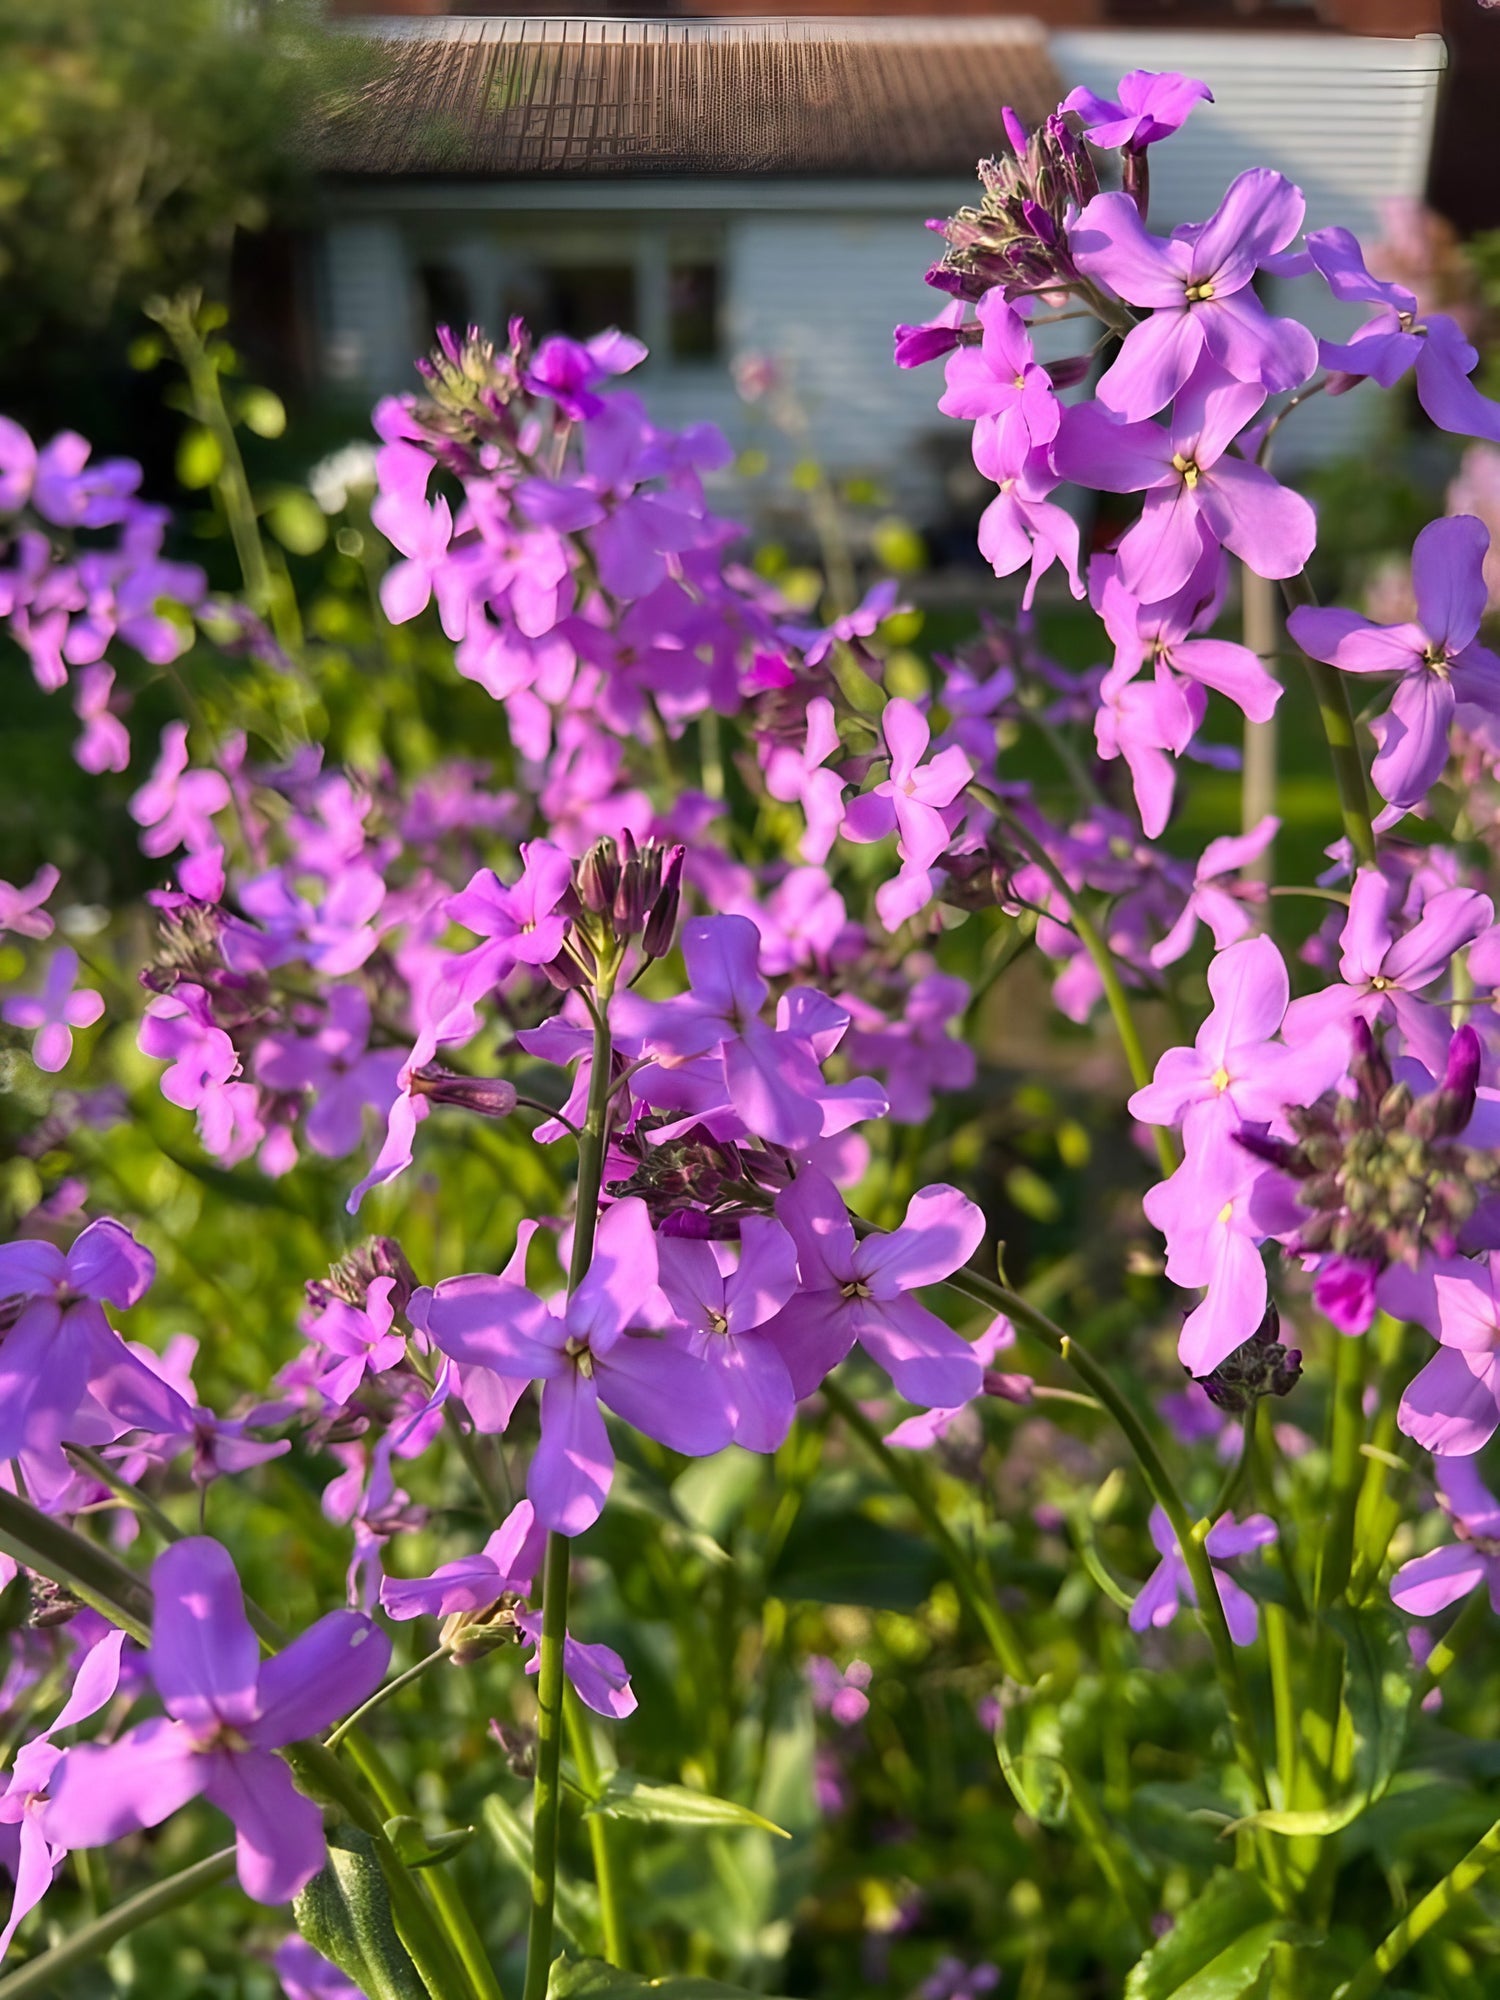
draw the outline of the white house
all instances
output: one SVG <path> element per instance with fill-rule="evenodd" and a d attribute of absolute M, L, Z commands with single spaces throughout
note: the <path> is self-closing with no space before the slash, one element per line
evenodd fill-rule
<path fill-rule="evenodd" d="M 1340 221 L 1367 239 L 1379 234 L 1382 198 L 1422 194 L 1445 48 L 1436 35 L 1403 40 L 1314 33 L 1085 29 L 1051 32 L 1028 18 L 600 20 L 550 16 L 361 20 L 357 29 L 384 42 L 388 66 L 355 120 L 331 127 L 325 141 L 325 217 L 317 247 L 316 346 L 331 383 L 368 394 L 406 385 L 436 319 L 500 326 L 518 310 L 538 329 L 587 333 L 611 322 L 634 327 L 653 349 L 639 386 L 665 422 L 713 419 L 743 444 L 756 429 L 731 377 L 737 357 L 766 355 L 789 369 L 810 424 L 809 451 L 835 471 L 872 471 L 919 510 L 935 502 L 936 379 L 892 367 L 892 325 L 929 317 L 941 301 L 921 281 L 937 246 L 921 225 L 972 198 L 974 160 L 1002 147 L 1001 104 L 1035 122 L 1076 82 L 1107 90 L 1128 68 L 1178 69 L 1207 80 L 1215 96 L 1153 160 L 1152 225 L 1160 229 L 1210 213 L 1231 177 L 1253 163 L 1274 165 L 1305 189 L 1311 226 Z M 1368 407 L 1359 395 L 1313 402 L 1288 430 L 1282 463 L 1354 444 Z M 1352 323 L 1324 300 L 1319 331 Z M 1304 288 L 1297 305 L 1311 314 L 1317 295 Z"/>

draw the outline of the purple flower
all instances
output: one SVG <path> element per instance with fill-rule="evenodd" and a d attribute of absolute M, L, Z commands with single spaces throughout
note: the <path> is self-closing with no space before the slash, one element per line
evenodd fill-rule
<path fill-rule="evenodd" d="M 777 800 L 801 805 L 807 825 L 798 848 L 804 860 L 816 864 L 827 859 L 844 818 L 844 780 L 837 771 L 828 767 L 828 760 L 838 755 L 841 747 L 832 701 L 818 695 L 807 702 L 807 734 L 801 752 L 786 744 L 774 743 L 762 749 L 766 790 Z"/>
<path fill-rule="evenodd" d="M 867 1693 L 872 1677 L 872 1669 L 868 1663 L 856 1659 L 845 1669 L 839 1669 L 832 1660 L 820 1655 L 811 1655 L 805 1664 L 813 1706 L 816 1711 L 828 1714 L 840 1727 L 848 1728 L 858 1723 L 867 1713 L 870 1705 Z"/>
<path fill-rule="evenodd" d="M 630 371 L 646 358 L 648 350 L 639 340 L 612 328 L 582 343 L 560 335 L 549 336 L 538 347 L 525 377 L 527 388 L 552 398 L 566 417 L 579 422 L 599 415 L 607 408 L 604 400 L 593 392 L 595 385 L 607 378 Z"/>
<path fill-rule="evenodd" d="M 1447 432 L 1500 442 L 1500 405 L 1481 395 L 1470 380 L 1479 356 L 1451 317 L 1436 312 L 1422 316 L 1416 295 L 1402 286 L 1377 279 L 1367 270 L 1358 240 L 1344 228 L 1327 228 L 1308 233 L 1305 250 L 1278 260 L 1277 269 L 1291 276 L 1316 268 L 1340 301 L 1376 304 L 1380 308 L 1347 343 L 1319 342 L 1321 364 L 1336 373 L 1332 389 L 1347 389 L 1368 376 L 1389 389 L 1415 364 L 1418 401 L 1431 420 Z"/>
<path fill-rule="evenodd" d="M 1426 1258 L 1417 1271 L 1395 1263 L 1378 1279 L 1378 1301 L 1388 1312 L 1422 1324 L 1440 1343 L 1439 1352 L 1422 1368 L 1403 1395 L 1398 1414 L 1399 1427 L 1428 1451 L 1455 1459 L 1480 1451 L 1500 1425 L 1500 1250 L 1485 1259 Z"/>
<path fill-rule="evenodd" d="M 1394 917 L 1400 895 L 1376 868 L 1359 870 L 1351 889 L 1349 915 L 1341 934 L 1340 984 L 1292 1001 L 1285 1016 L 1285 1039 L 1295 1044 L 1305 1043 L 1335 1023 L 1347 1026 L 1360 1017 L 1372 1028 L 1384 1021 L 1396 1026 L 1407 1048 L 1434 1076 L 1444 1073 L 1452 1028 L 1444 1009 L 1418 996 L 1450 973 L 1454 954 L 1490 927 L 1494 913 L 1490 898 L 1467 888 L 1445 889 L 1429 897 L 1416 924 L 1398 934 Z"/>
<path fill-rule="evenodd" d="M 268 1089 L 283 1093 L 309 1093 L 303 1128 L 308 1145 L 326 1158 L 344 1158 L 360 1144 L 366 1107 L 386 1114 L 396 1093 L 401 1054 L 392 1048 L 369 1049 L 370 999 L 360 986 L 339 986 L 329 991 L 324 1021 L 309 1034 L 283 1032 L 266 1035 L 256 1046 L 254 1069 L 257 1080 Z"/>
<path fill-rule="evenodd" d="M 1169 428 L 1152 422 L 1116 422 L 1098 402 L 1067 409 L 1052 451 L 1055 468 L 1064 477 L 1111 492 L 1147 492 L 1143 516 L 1126 532 L 1119 549 L 1120 576 L 1127 589 L 1146 602 L 1167 598 L 1188 581 L 1208 545 L 1223 544 L 1263 578 L 1294 576 L 1304 565 L 1316 541 L 1315 515 L 1306 501 L 1246 459 L 1228 455 L 1231 444 L 1265 400 L 1263 387 L 1237 382 L 1217 368 L 1202 363 L 1178 395 Z"/>
<path fill-rule="evenodd" d="M 44 1823 L 53 1775 L 64 1753 L 51 1739 L 55 1734 L 94 1715 L 112 1699 L 119 1684 L 124 1632 L 114 1629 L 92 1644 L 78 1662 L 71 1692 L 63 1708 L 43 1732 L 22 1746 L 14 1755 L 8 1784 L 0 1799 L 0 1850 L 14 1882 L 11 1913 L 0 1935 L 0 1960 L 4 1956 L 22 1919 L 42 1900 L 66 1851 L 66 1844 L 48 1836 Z"/>
<path fill-rule="evenodd" d="M 1039 580 L 1055 562 L 1062 565 L 1074 598 L 1082 598 L 1086 590 L 1079 572 L 1079 530 L 1071 514 L 1047 498 L 1059 483 L 1048 453 L 1017 451 L 1015 429 L 1004 439 L 994 426 L 976 426 L 971 446 L 976 469 L 1001 489 L 981 514 L 977 546 L 998 577 L 1004 577 L 1030 565 L 1022 606 L 1029 611 Z"/>
<path fill-rule="evenodd" d="M 954 804 L 975 773 L 964 750 L 951 745 L 923 763 L 931 742 L 930 724 L 915 704 L 901 697 L 888 701 L 880 722 L 889 761 L 889 776 L 851 801 L 844 812 L 844 837 L 863 844 L 895 834 L 903 868 L 894 881 L 883 883 L 876 893 L 877 909 L 886 928 L 893 931 L 931 898 L 930 868 L 947 846 L 964 808 Z"/>
<path fill-rule="evenodd" d="M 462 640 L 468 627 L 468 579 L 463 566 L 448 555 L 454 526 L 448 502 L 442 497 L 429 504 L 419 496 L 381 493 L 371 505 L 371 522 L 406 559 L 392 564 L 380 579 L 380 598 L 383 611 L 392 624 L 405 623 L 423 611 L 436 591 L 442 628 L 449 640 Z"/>
<path fill-rule="evenodd" d="M 680 1326 L 686 1330 L 686 1347 L 718 1373 L 733 1422 L 732 1440 L 753 1452 L 773 1452 L 783 1443 L 795 1412 L 796 1397 L 785 1361 L 764 1327 L 798 1290 L 797 1248 L 780 1222 L 752 1215 L 741 1222 L 739 1255 L 723 1242 L 664 1236 L 659 1243 L 660 1283 Z"/>
<path fill-rule="evenodd" d="M 1405 1563 L 1391 1579 L 1391 1595 L 1398 1608 L 1420 1618 L 1434 1616 L 1483 1583 L 1488 1585 L 1492 1608 L 1500 1615 L 1500 1505 L 1482 1482 L 1471 1456 L 1438 1457 L 1434 1460 L 1439 1503 L 1449 1517 L 1457 1540 Z"/>
<path fill-rule="evenodd" d="M 1026 1401 L 1030 1393 L 1030 1378 L 1017 1374 L 1001 1375 L 992 1371 L 992 1364 L 999 1353 L 1015 1343 L 1013 1325 L 1005 1315 L 996 1315 L 989 1326 L 970 1345 L 972 1354 L 983 1370 L 982 1387 L 986 1394 L 999 1394 L 1009 1401 Z M 910 1449 L 928 1450 L 943 1438 L 971 1404 L 967 1402 L 956 1406 L 929 1409 L 905 1418 L 885 1435 L 884 1442 Z"/>
<path fill-rule="evenodd" d="M 968 1402 L 981 1388 L 982 1368 L 971 1347 L 910 1294 L 951 1275 L 971 1257 L 984 1235 L 984 1217 L 975 1204 L 949 1185 L 932 1185 L 913 1195 L 900 1228 L 859 1239 L 841 1196 L 825 1174 L 806 1168 L 777 1199 L 777 1213 L 798 1246 L 800 1290 L 765 1329 L 780 1348 L 798 1397 L 807 1396 L 858 1342 L 887 1373 L 901 1396 L 921 1406 L 950 1408 Z"/>
<path fill-rule="evenodd" d="M 79 968 L 78 954 L 69 946 L 58 947 L 51 955 L 40 995 L 14 995 L 0 1004 L 0 1017 L 12 1026 L 35 1031 L 32 1056 L 38 1068 L 53 1074 L 65 1068 L 73 1053 L 73 1029 L 94 1025 L 104 1013 L 104 1000 L 97 991 L 73 988 Z"/>
<path fill-rule="evenodd" d="M 283 1940 L 274 1954 L 273 1964 L 286 2000 L 364 2000 L 361 1990 L 343 1973 L 302 1938 L 294 1934 Z"/>
<path fill-rule="evenodd" d="M 440 1349 L 467 1366 L 541 1383 L 541 1437 L 529 1468 L 527 1490 L 542 1525 L 569 1535 L 581 1534 L 599 1517 L 612 1479 L 614 1455 L 601 1413 L 601 1403 L 657 1441 L 692 1456 L 708 1455 L 729 1443 L 732 1421 L 720 1374 L 681 1345 L 653 1331 L 670 1322 L 670 1310 L 658 1284 L 657 1243 L 644 1202 L 633 1197 L 613 1204 L 600 1219 L 590 1270 L 572 1294 L 546 1302 L 516 1282 L 472 1276 L 436 1287 L 427 1312 L 427 1330 Z"/>
<path fill-rule="evenodd" d="M 488 942 L 455 962 L 451 975 L 456 991 L 469 999 L 479 999 L 516 964 L 541 967 L 561 953 L 570 919 L 560 907 L 572 888 L 573 865 L 568 855 L 548 840 L 521 844 L 522 874 L 513 886 L 503 885 L 488 867 L 476 872 L 464 890 L 447 899 L 443 909 L 450 918 Z"/>
<path fill-rule="evenodd" d="M 100 662 L 82 667 L 74 678 L 73 703 L 75 713 L 84 724 L 83 732 L 74 746 L 74 758 L 81 768 L 94 776 L 106 771 L 121 772 L 128 768 L 130 760 L 130 740 L 124 725 L 109 707 L 115 679 L 114 669 Z"/>
<path fill-rule="evenodd" d="M 1206 223 L 1183 226 L 1166 240 L 1149 234 L 1129 193 L 1095 195 L 1069 233 L 1069 249 L 1080 271 L 1133 305 L 1154 309 L 1126 335 L 1118 356 L 1098 384 L 1098 401 L 1123 418 L 1136 421 L 1160 411 L 1182 388 L 1205 357 L 1232 379 L 1276 391 L 1290 390 L 1314 373 L 1318 351 L 1312 335 L 1296 321 L 1268 317 L 1252 290 L 1259 264 L 1287 244 L 1301 227 L 1305 207 L 1301 192 L 1281 175 L 1259 167 L 1238 175 L 1215 214 Z"/>
<path fill-rule="evenodd" d="M 952 353 L 960 345 L 966 310 L 963 300 L 952 300 L 930 321 L 919 325 L 901 324 L 894 329 L 894 361 L 899 368 L 913 368 Z"/>
<path fill-rule="evenodd" d="M 90 468 L 91 445 L 78 434 L 67 430 L 54 437 L 37 456 L 30 498 L 38 513 L 55 525 L 67 528 L 98 528 L 125 520 L 133 503 L 130 498 L 141 481 L 141 466 L 127 459 L 106 460 Z"/>
<path fill-rule="evenodd" d="M 837 644 L 852 645 L 873 635 L 882 622 L 902 608 L 897 603 L 899 587 L 894 580 L 886 579 L 874 584 L 852 612 L 838 616 L 826 627 L 787 626 L 783 637 L 801 650 L 806 665 L 813 668 L 825 660 Z"/>
<path fill-rule="evenodd" d="M 180 721 L 167 724 L 162 733 L 160 754 L 149 781 L 133 795 L 128 805 L 133 819 L 147 830 L 140 841 L 143 852 L 152 857 L 166 856 L 182 846 L 193 854 L 211 851 L 217 844 L 211 817 L 231 802 L 227 781 L 216 771 L 188 771 L 187 723 Z"/>
<path fill-rule="evenodd" d="M 179 1432 L 188 1426 L 187 1406 L 161 1378 L 133 1356 L 107 1322 L 102 1304 L 130 1307 L 144 1295 L 154 1277 L 154 1258 L 119 1222 L 101 1218 L 82 1231 L 66 1254 L 48 1241 L 26 1240 L 0 1246 L 0 1299 L 8 1302 L 0 1327 L 0 1460 L 23 1451 L 52 1455 L 64 1439 L 87 1444 L 108 1443 L 124 1431 Z"/>
<path fill-rule="evenodd" d="M 393 1327 L 395 1308 L 391 1296 L 397 1281 L 392 1277 L 377 1277 L 370 1282 L 365 1305 L 360 1307 L 338 1297 L 331 1298 L 309 1325 L 308 1333 L 335 1358 L 317 1387 L 334 1407 L 349 1402 L 368 1372 L 379 1374 L 397 1365 L 405 1357 L 406 1341 L 401 1331 Z"/>
<path fill-rule="evenodd" d="M 1078 114 L 1087 137 L 1100 148 L 1125 148 L 1138 151 L 1171 136 L 1181 127 L 1197 103 L 1215 101 L 1206 84 L 1177 73 L 1158 73 L 1143 69 L 1131 72 L 1120 79 L 1115 100 L 1105 98 L 1080 85 L 1064 99 L 1060 109 Z"/>
<path fill-rule="evenodd" d="M 983 332 L 980 345 L 961 345 L 950 357 L 945 370 L 946 389 L 937 406 L 944 414 L 994 426 L 996 448 L 1003 458 L 1047 445 L 1057 433 L 1061 412 L 1050 375 L 1037 363 L 1025 321 L 1005 299 L 1003 288 L 994 287 L 978 302 L 977 317 Z"/>
<path fill-rule="evenodd" d="M 1310 1104 L 1344 1075 L 1348 1056 L 1348 1037 L 1337 1028 L 1289 1050 L 1275 1041 L 1289 1003 L 1290 989 L 1285 963 L 1274 942 L 1263 936 L 1241 940 L 1218 953 L 1209 967 L 1208 984 L 1214 1007 L 1200 1027 L 1192 1049 L 1170 1048 L 1158 1062 L 1152 1083 L 1133 1093 L 1128 1105 L 1132 1115 L 1151 1125 L 1183 1125 L 1190 1146 L 1206 1132 L 1227 1133 L 1241 1124 L 1276 1121 L 1284 1106 Z"/>
<path fill-rule="evenodd" d="M 1243 1647 L 1254 1643 L 1258 1629 L 1258 1609 L 1255 1601 L 1221 1566 L 1224 1562 L 1277 1541 L 1277 1527 L 1267 1515 L 1253 1514 L 1238 1523 L 1232 1514 L 1224 1514 L 1206 1536 L 1205 1547 L 1214 1567 L 1214 1580 L 1233 1642 Z M 1150 1518 L 1150 1534 L 1162 1561 L 1138 1593 L 1129 1615 L 1130 1628 L 1138 1633 L 1172 1623 L 1183 1601 L 1197 1604 L 1195 1590 L 1173 1530 L 1162 1508 L 1154 1505 Z"/>
<path fill-rule="evenodd" d="M 232 1560 L 220 1543 L 197 1536 L 169 1546 L 153 1563 L 154 1616 L 149 1670 L 168 1714 L 138 1725 L 110 1745 L 90 1744 L 68 1751 L 53 1779 L 43 1831 L 69 1849 L 107 1845 L 125 1834 L 158 1824 L 202 1793 L 236 1824 L 238 1877 L 247 1895 L 263 1903 L 287 1902 L 319 1871 L 326 1857 L 321 1809 L 297 1790 L 276 1749 L 321 1732 L 374 1693 L 389 1662 L 389 1641 L 365 1616 L 351 1611 L 330 1612 L 279 1654 L 261 1663 Z"/>
<path fill-rule="evenodd" d="M 1482 569 L 1490 544 L 1489 532 L 1476 517 L 1464 515 L 1431 521 L 1418 535 L 1413 549 L 1412 570 L 1418 622 L 1384 627 L 1344 610 L 1299 607 L 1288 617 L 1288 629 L 1303 651 L 1346 672 L 1399 675 L 1388 713 L 1373 724 L 1380 747 L 1370 773 L 1381 796 L 1398 808 L 1409 809 L 1422 801 L 1447 762 L 1450 724 L 1459 705 L 1490 722 L 1500 721 L 1500 659 L 1476 641 L 1489 599 Z"/>
<path fill-rule="evenodd" d="M 44 939 L 53 932 L 53 920 L 42 907 L 50 897 L 60 878 L 60 871 L 50 863 L 40 867 L 30 883 L 24 887 L 16 887 L 0 880 L 0 933 L 7 930 L 17 935 L 33 939 Z"/>
<path fill-rule="evenodd" d="M 465 1644 L 465 1620 L 480 1636 L 491 1623 L 502 1627 L 507 1616 L 535 1649 L 525 1671 L 533 1675 L 539 1668 L 540 1614 L 517 1609 L 505 1600 L 530 1597 L 546 1539 L 530 1501 L 522 1500 L 477 1555 L 445 1564 L 429 1577 L 414 1579 L 384 1578 L 379 1599 L 388 1616 L 398 1622 L 427 1615 L 460 1621 L 448 1635 L 458 1654 Z M 638 1706 L 623 1660 L 607 1645 L 579 1642 L 566 1632 L 564 1644 L 564 1672 L 585 1705 L 614 1720 L 625 1720 Z"/>
<path fill-rule="evenodd" d="M 1280 820 L 1269 815 L 1243 835 L 1219 837 L 1208 844 L 1195 867 L 1192 887 L 1179 917 L 1165 937 L 1150 950 L 1150 964 L 1159 970 L 1177 962 L 1191 949 L 1199 924 L 1208 925 L 1216 950 L 1221 951 L 1244 935 L 1252 921 L 1247 904 L 1264 900 L 1264 885 L 1240 880 L 1240 871 L 1264 854 L 1279 830 Z"/>

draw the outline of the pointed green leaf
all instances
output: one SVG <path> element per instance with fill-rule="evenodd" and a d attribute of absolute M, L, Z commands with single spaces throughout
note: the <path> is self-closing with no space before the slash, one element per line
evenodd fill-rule
<path fill-rule="evenodd" d="M 1251 1990 L 1274 1944 L 1287 1934 L 1287 1924 L 1277 1917 L 1262 1884 L 1250 1875 L 1222 1870 L 1214 1875 L 1201 1895 L 1179 1916 L 1174 1928 L 1137 1962 L 1126 1979 L 1125 2000 L 1233 2000 Z"/>
<path fill-rule="evenodd" d="M 745 2000 L 746 1989 L 702 1977 L 682 1976 L 648 1979 L 594 1959 L 572 1960 L 564 1953 L 551 1966 L 547 2000 L 648 2000 L 648 1996 L 656 1996 L 656 2000 Z"/>
<path fill-rule="evenodd" d="M 372 2000 L 426 2000 L 425 1988 L 397 1934 L 390 1907 L 384 1875 L 370 1836 L 350 1825 L 340 1825 L 329 1835 L 327 1864 L 294 1899 L 293 1912 L 300 1932 L 316 1950 L 338 1967 Z"/>
<path fill-rule="evenodd" d="M 745 1806 L 679 1785 L 660 1783 L 619 1769 L 612 1774 L 601 1792 L 585 1810 L 586 1815 L 663 1825 L 714 1827 L 751 1827 L 790 1839 L 787 1831 Z"/>

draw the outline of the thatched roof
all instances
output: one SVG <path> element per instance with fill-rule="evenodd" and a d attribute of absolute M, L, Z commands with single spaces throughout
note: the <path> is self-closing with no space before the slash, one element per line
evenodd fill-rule
<path fill-rule="evenodd" d="M 1031 123 L 1055 106 L 1061 91 L 1040 26 L 1025 20 L 630 21 L 515 16 L 497 20 L 370 24 L 383 53 L 376 80 L 326 122 L 318 139 L 319 165 L 337 174 L 508 178 L 726 175 L 933 177 L 971 175 L 976 160 L 1001 146 L 1000 107 L 1009 102 Z"/>

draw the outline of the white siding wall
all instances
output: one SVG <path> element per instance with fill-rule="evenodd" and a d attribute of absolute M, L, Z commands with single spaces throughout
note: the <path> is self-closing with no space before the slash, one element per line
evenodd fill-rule
<path fill-rule="evenodd" d="M 508 213 L 532 229 L 552 215 L 560 229 L 588 217 L 595 228 L 669 210 L 721 222 L 726 249 L 726 333 L 731 354 L 762 353 L 788 362 L 811 425 L 810 450 L 834 470 L 876 472 L 911 506 L 932 496 L 932 473 L 920 440 L 946 427 L 935 409 L 939 371 L 897 372 L 890 359 L 893 324 L 928 318 L 941 302 L 920 280 L 937 246 L 921 223 L 968 198 L 963 185 L 725 181 L 421 185 L 373 182 L 337 197 L 342 207 L 326 233 L 321 306 L 325 365 L 331 380 L 373 392 L 409 384 L 412 349 L 420 342 L 415 270 L 440 238 L 465 268 L 476 295 L 496 295 Z M 1208 215 L 1236 172 L 1268 163 L 1297 181 L 1307 195 L 1309 227 L 1342 221 L 1368 242 L 1379 233 L 1382 198 L 1422 193 L 1443 47 L 1436 36 L 1397 41 L 1310 35 L 1082 31 L 1055 33 L 1050 48 L 1062 79 L 1108 91 L 1129 68 L 1178 69 L 1205 79 L 1216 94 L 1153 159 L 1152 225 L 1160 229 Z M 742 445 L 758 432 L 724 372 L 653 365 L 640 384 L 664 423 L 716 420 Z M 1282 433 L 1279 464 L 1354 449 L 1382 414 L 1372 390 L 1333 400 L 1317 397 Z M 1300 283 L 1275 302 L 1333 338 L 1363 316 L 1334 305 L 1315 282 Z"/>

